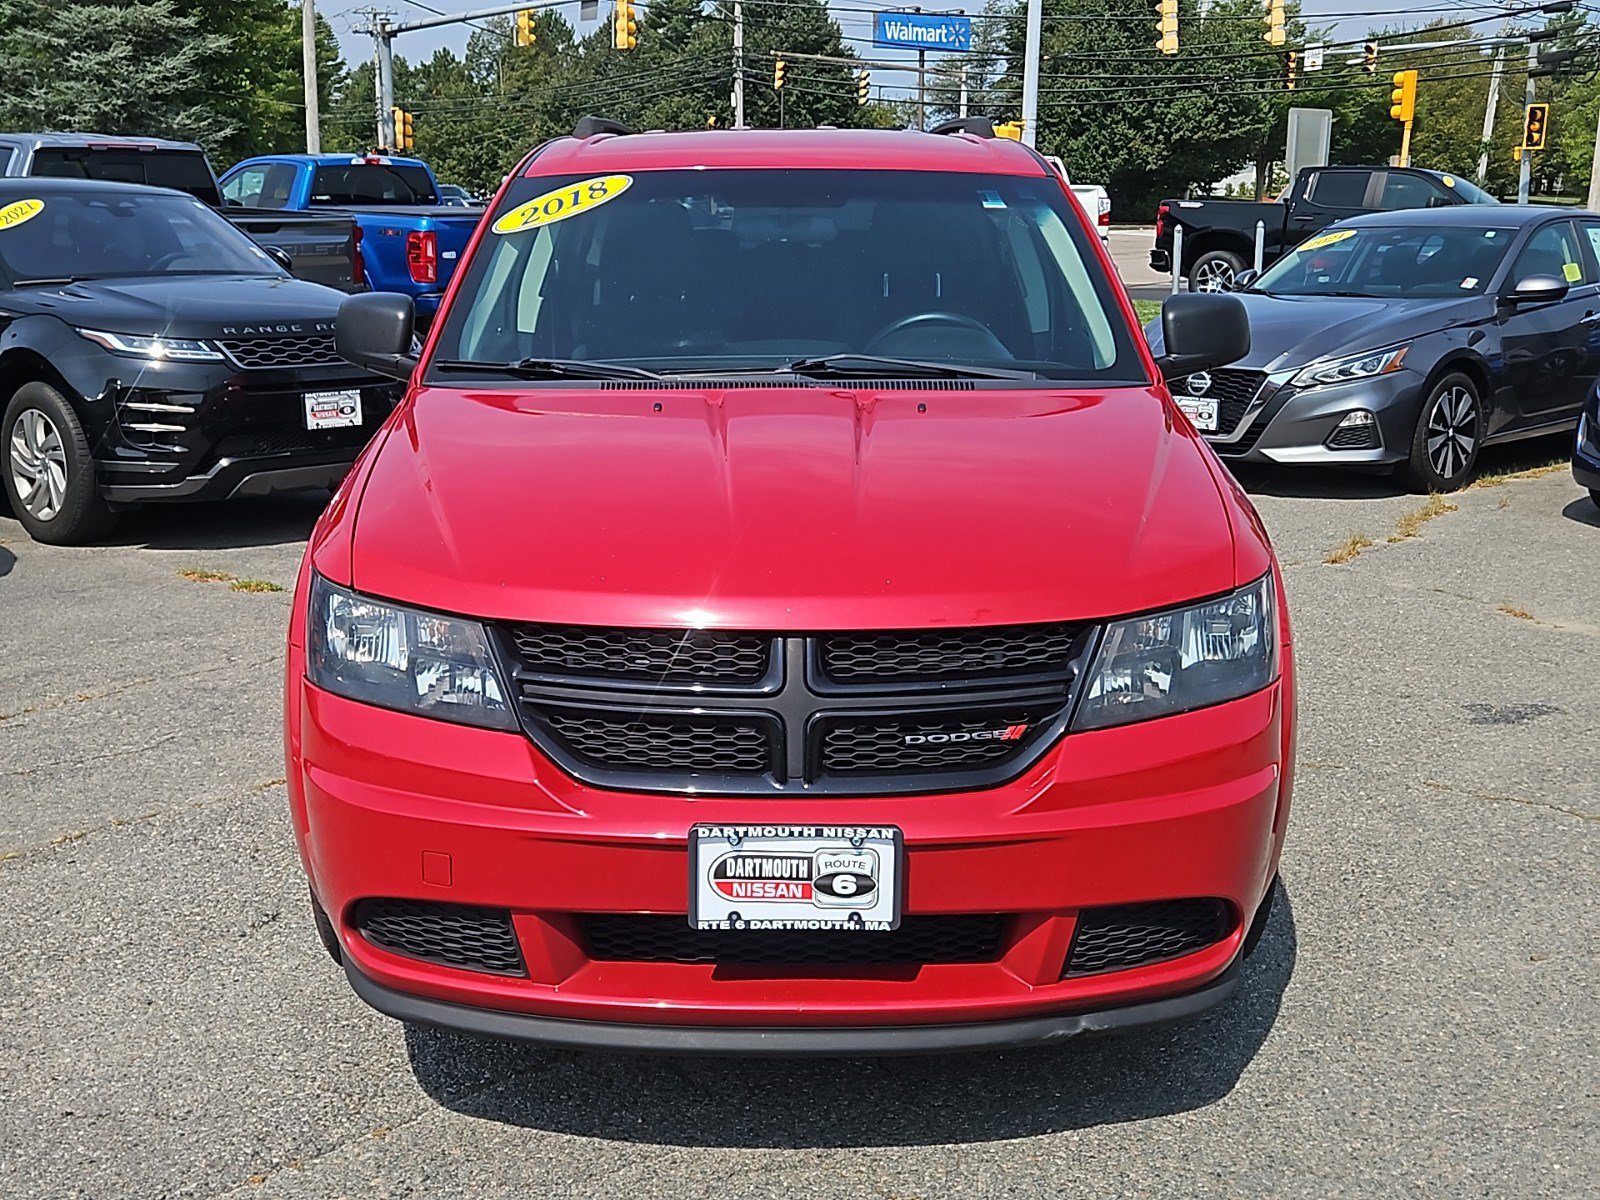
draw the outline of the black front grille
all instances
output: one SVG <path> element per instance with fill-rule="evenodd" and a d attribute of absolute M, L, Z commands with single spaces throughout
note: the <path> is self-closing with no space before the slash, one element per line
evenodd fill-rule
<path fill-rule="evenodd" d="M 690 682 L 707 686 L 760 681 L 769 669 L 772 639 L 766 635 L 688 630 L 615 629 L 531 624 L 510 627 L 509 633 L 521 662 L 538 673 L 656 682 Z"/>
<path fill-rule="evenodd" d="M 1143 966 L 1193 953 L 1223 940 L 1232 930 L 1232 908 L 1221 899 L 1187 899 L 1085 909 L 1080 913 L 1063 977 L 1088 975 Z"/>
<path fill-rule="evenodd" d="M 1079 629 L 1066 624 L 981 629 L 833 634 L 821 639 L 821 666 L 828 679 L 841 683 L 869 683 L 906 680 L 1002 679 L 1020 675 L 1064 673 L 1070 669 Z"/>
<path fill-rule="evenodd" d="M 1226 436 L 1234 431 L 1243 419 L 1251 402 L 1258 393 L 1266 379 L 1265 372 L 1231 368 L 1209 371 L 1210 386 L 1198 394 L 1190 390 L 1188 377 L 1177 379 L 1170 386 L 1175 397 L 1195 396 L 1207 399 L 1215 399 L 1218 403 L 1218 421 L 1213 436 Z"/>
<path fill-rule="evenodd" d="M 553 733 L 576 755 L 589 761 L 626 769 L 743 774 L 764 774 L 773 767 L 770 735 L 759 720 L 712 719 L 650 712 L 628 715 L 602 711 L 551 709 L 542 716 Z"/>
<path fill-rule="evenodd" d="M 355 907 L 354 924 L 366 941 L 391 953 L 459 969 L 506 975 L 522 975 L 526 972 L 507 909 L 384 898 L 363 900 Z"/>
<path fill-rule="evenodd" d="M 617 629 L 516 623 L 496 630 L 498 644 L 511 665 L 525 730 L 558 765 L 586 783 L 615 789 L 736 795 L 909 793 L 995 786 L 1021 773 L 1062 730 L 1093 628 L 1058 624 L 946 630 L 789 635 L 746 631 Z"/>
<path fill-rule="evenodd" d="M 307 336 L 259 337 L 219 340 L 217 344 L 235 365 L 248 369 L 281 369 L 320 366 L 341 365 L 345 362 L 335 349 L 335 338 L 331 335 L 311 335 Z"/>
<path fill-rule="evenodd" d="M 1036 722 L 1034 714 L 998 713 L 991 718 L 926 720 L 843 720 L 826 726 L 821 733 L 821 760 L 824 771 L 837 774 L 923 772 L 993 763 L 1019 754 Z"/>
<path fill-rule="evenodd" d="M 896 930 L 854 932 L 826 930 L 698 930 L 691 927 L 683 916 L 590 914 L 580 919 L 592 959 L 606 961 L 787 967 L 826 967 L 952 964 L 993 962 L 1000 957 L 1005 918 L 994 914 L 920 915 L 904 917 Z"/>

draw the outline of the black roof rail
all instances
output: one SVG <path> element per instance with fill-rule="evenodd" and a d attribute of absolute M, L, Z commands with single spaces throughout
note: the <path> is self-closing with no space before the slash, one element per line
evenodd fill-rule
<path fill-rule="evenodd" d="M 612 119 L 593 115 L 585 115 L 578 120 L 574 126 L 572 136 L 583 139 L 602 134 L 630 135 L 638 132 L 632 128 Z"/>
<path fill-rule="evenodd" d="M 980 137 L 991 138 L 995 136 L 993 121 L 989 117 L 978 116 L 951 118 L 932 127 L 927 131 L 933 134 L 944 134 L 965 133 Z"/>

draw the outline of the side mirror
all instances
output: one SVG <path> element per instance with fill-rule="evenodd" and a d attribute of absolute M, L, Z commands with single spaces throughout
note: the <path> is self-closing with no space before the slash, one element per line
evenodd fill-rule
<path fill-rule="evenodd" d="M 1181 293 L 1170 296 L 1163 304 L 1162 315 L 1164 354 L 1156 360 L 1164 380 L 1178 378 L 1231 363 L 1248 355 L 1251 343 L 1247 312 L 1243 304 L 1232 296 L 1214 293 Z"/>
<path fill-rule="evenodd" d="M 275 262 L 286 270 L 292 273 L 293 269 L 293 259 L 282 247 L 274 245 L 268 245 L 263 247 L 265 251 Z"/>
<path fill-rule="evenodd" d="M 1237 273 L 1229 287 L 1229 291 L 1244 291 L 1260 277 L 1261 272 L 1253 268 L 1249 268 Z"/>
<path fill-rule="evenodd" d="M 419 360 L 411 354 L 415 323 L 415 309 L 410 297 L 394 293 L 373 292 L 347 296 L 340 305 L 335 328 L 335 345 L 341 357 L 355 365 L 375 373 L 403 381 L 409 380 Z"/>
<path fill-rule="evenodd" d="M 1544 274 L 1536 274 L 1525 278 L 1504 298 L 1514 305 L 1545 303 L 1562 300 L 1570 290 L 1570 283 L 1556 276 Z"/>

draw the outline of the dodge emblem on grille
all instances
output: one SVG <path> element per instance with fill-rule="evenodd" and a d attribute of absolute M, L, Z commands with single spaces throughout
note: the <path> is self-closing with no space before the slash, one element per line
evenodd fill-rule
<path fill-rule="evenodd" d="M 904 745 L 932 745 L 987 741 L 1000 741 L 1011 742 L 1020 741 L 1029 727 L 1025 722 L 987 730 L 957 731 L 946 733 L 916 734 L 904 735 Z"/>

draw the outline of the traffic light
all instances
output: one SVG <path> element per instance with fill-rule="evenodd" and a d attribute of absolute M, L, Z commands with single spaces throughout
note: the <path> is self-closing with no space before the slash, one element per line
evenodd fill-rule
<path fill-rule="evenodd" d="M 1292 50 L 1285 53 L 1285 89 L 1289 91 L 1296 90 L 1297 80 L 1298 54 Z"/>
<path fill-rule="evenodd" d="M 632 0 L 615 0 L 613 18 L 613 30 L 614 48 L 620 50 L 633 50 L 637 45 L 637 23 Z"/>
<path fill-rule="evenodd" d="M 996 136 L 1021 142 L 1024 128 L 1024 122 L 1017 120 L 994 125 L 994 131 Z"/>
<path fill-rule="evenodd" d="M 515 12 L 515 27 L 514 44 L 519 47 L 525 47 L 534 45 L 536 41 L 536 13 L 532 10 L 525 9 Z"/>
<path fill-rule="evenodd" d="M 856 101 L 859 106 L 864 106 L 869 102 L 870 94 L 870 74 L 867 69 L 863 68 L 858 71 L 856 83 Z"/>
<path fill-rule="evenodd" d="M 1397 72 L 1393 77 L 1393 84 L 1389 114 L 1392 119 L 1409 124 L 1414 118 L 1418 76 L 1416 69 Z"/>
<path fill-rule="evenodd" d="M 1175 55 L 1179 52 L 1178 29 L 1178 7 L 1177 0 L 1157 0 L 1157 27 L 1159 36 L 1154 47 L 1164 55 Z"/>
<path fill-rule="evenodd" d="M 1546 146 L 1548 127 L 1548 104 L 1536 103 L 1527 106 L 1524 125 L 1523 148 L 1528 151 L 1542 150 Z"/>
<path fill-rule="evenodd" d="M 414 119 L 413 114 L 397 106 L 391 109 L 395 136 L 395 149 L 404 151 L 413 149 L 415 145 L 414 132 Z"/>
<path fill-rule="evenodd" d="M 1268 44 L 1275 47 L 1284 45 L 1286 41 L 1285 21 L 1286 23 L 1285 0 L 1266 0 L 1267 14 L 1265 21 L 1268 27 L 1267 32 L 1262 36 Z"/>
<path fill-rule="evenodd" d="M 1379 50 L 1378 43 L 1374 41 L 1367 41 L 1363 47 L 1363 70 L 1369 74 L 1375 73 Z"/>
<path fill-rule="evenodd" d="M 785 80 L 785 70 L 786 64 L 784 59 L 779 59 L 775 61 L 773 80 L 773 86 L 775 90 L 782 90 Z"/>

